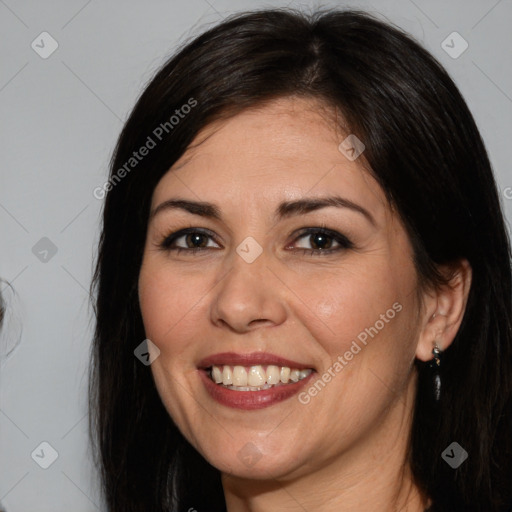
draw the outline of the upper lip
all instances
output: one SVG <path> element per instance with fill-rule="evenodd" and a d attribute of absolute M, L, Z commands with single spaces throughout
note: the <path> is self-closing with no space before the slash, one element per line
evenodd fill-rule
<path fill-rule="evenodd" d="M 213 365 L 219 366 L 223 365 L 242 366 L 269 365 L 283 366 L 295 369 L 313 369 L 311 365 L 305 364 L 287 359 L 273 354 L 262 352 L 256 352 L 243 354 L 241 353 L 225 352 L 227 353 L 219 353 L 208 356 L 199 362 L 198 367 L 204 369 L 211 367 Z"/>

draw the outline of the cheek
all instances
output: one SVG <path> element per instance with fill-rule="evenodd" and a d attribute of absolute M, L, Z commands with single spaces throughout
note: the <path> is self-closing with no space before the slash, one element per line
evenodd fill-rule
<path fill-rule="evenodd" d="M 346 267 L 343 271 L 324 275 L 319 279 L 304 280 L 299 289 L 303 290 L 296 314 L 306 326 L 314 344 L 320 345 L 322 350 L 322 369 L 336 375 L 343 375 L 331 389 L 340 386 L 351 391 L 346 396 L 363 398 L 364 394 L 379 393 L 383 385 L 379 378 L 388 385 L 400 387 L 408 378 L 409 367 L 414 358 L 416 335 L 416 305 L 415 298 L 416 274 L 412 261 L 402 256 L 401 260 L 382 259 L 377 263 L 375 259 L 363 263 L 360 259 L 357 268 Z"/>
<path fill-rule="evenodd" d="M 139 277 L 139 302 L 146 335 L 160 350 L 159 356 L 151 363 L 151 370 L 157 390 L 170 416 L 183 433 L 189 433 L 195 431 L 190 423 L 190 394 L 182 391 L 189 387 L 188 380 L 196 370 L 192 363 L 194 359 L 196 347 L 192 342 L 197 329 L 197 315 L 203 315 L 201 298 L 205 292 L 205 287 L 200 285 L 199 280 L 182 277 L 163 263 L 150 260 L 142 265 Z"/>
<path fill-rule="evenodd" d="M 147 263 L 141 269 L 139 280 L 139 300 L 146 336 L 159 346 L 160 350 L 177 349 L 181 345 L 186 345 L 187 338 L 193 333 L 192 327 L 196 316 L 203 306 L 201 299 L 206 291 L 204 277 L 182 276 L 174 270 L 162 265 Z M 171 345 L 170 340 L 174 340 Z"/>
<path fill-rule="evenodd" d="M 300 299 L 303 306 L 302 319 L 309 315 L 311 331 L 319 333 L 317 338 L 327 340 L 343 349 L 346 342 L 354 339 L 377 322 L 379 331 L 397 316 L 397 311 L 393 308 L 393 304 L 404 301 L 404 296 L 401 285 L 391 278 L 386 268 L 379 269 L 374 267 L 367 270 L 359 268 L 355 271 L 345 271 L 324 275 L 317 279 L 304 280 L 303 284 L 298 289 L 302 290 Z M 383 314 L 385 319 L 380 319 Z"/>

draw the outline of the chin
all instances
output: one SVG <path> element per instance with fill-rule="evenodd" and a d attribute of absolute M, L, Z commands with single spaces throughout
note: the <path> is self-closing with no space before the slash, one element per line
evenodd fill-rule
<path fill-rule="evenodd" d="M 292 459 L 291 454 L 292 450 L 279 450 L 274 455 L 270 455 L 250 441 L 243 444 L 239 450 L 231 448 L 221 452 L 211 452 L 203 455 L 208 461 L 212 465 L 222 473 L 239 478 L 255 480 L 264 480 L 284 478 L 292 473 L 295 473 L 301 467 L 296 459 Z"/>

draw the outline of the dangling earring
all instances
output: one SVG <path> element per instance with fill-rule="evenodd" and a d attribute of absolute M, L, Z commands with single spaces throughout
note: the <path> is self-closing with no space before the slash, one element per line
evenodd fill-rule
<path fill-rule="evenodd" d="M 441 393 L 441 377 L 440 372 L 441 360 L 441 356 L 440 358 L 442 352 L 439 347 L 437 343 L 435 343 L 432 352 L 434 356 L 430 363 L 430 367 L 432 371 L 433 397 L 435 402 L 439 402 Z"/>

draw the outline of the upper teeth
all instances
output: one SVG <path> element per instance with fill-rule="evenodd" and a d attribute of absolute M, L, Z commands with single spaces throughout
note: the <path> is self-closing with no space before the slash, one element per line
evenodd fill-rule
<path fill-rule="evenodd" d="M 307 369 L 300 370 L 287 367 L 281 367 L 269 364 L 266 368 L 260 365 L 247 367 L 241 366 L 233 366 L 225 365 L 223 366 L 211 366 L 211 378 L 218 384 L 241 387 L 258 387 L 266 385 L 275 385 L 281 383 L 296 382 L 308 376 L 313 370 Z"/>

